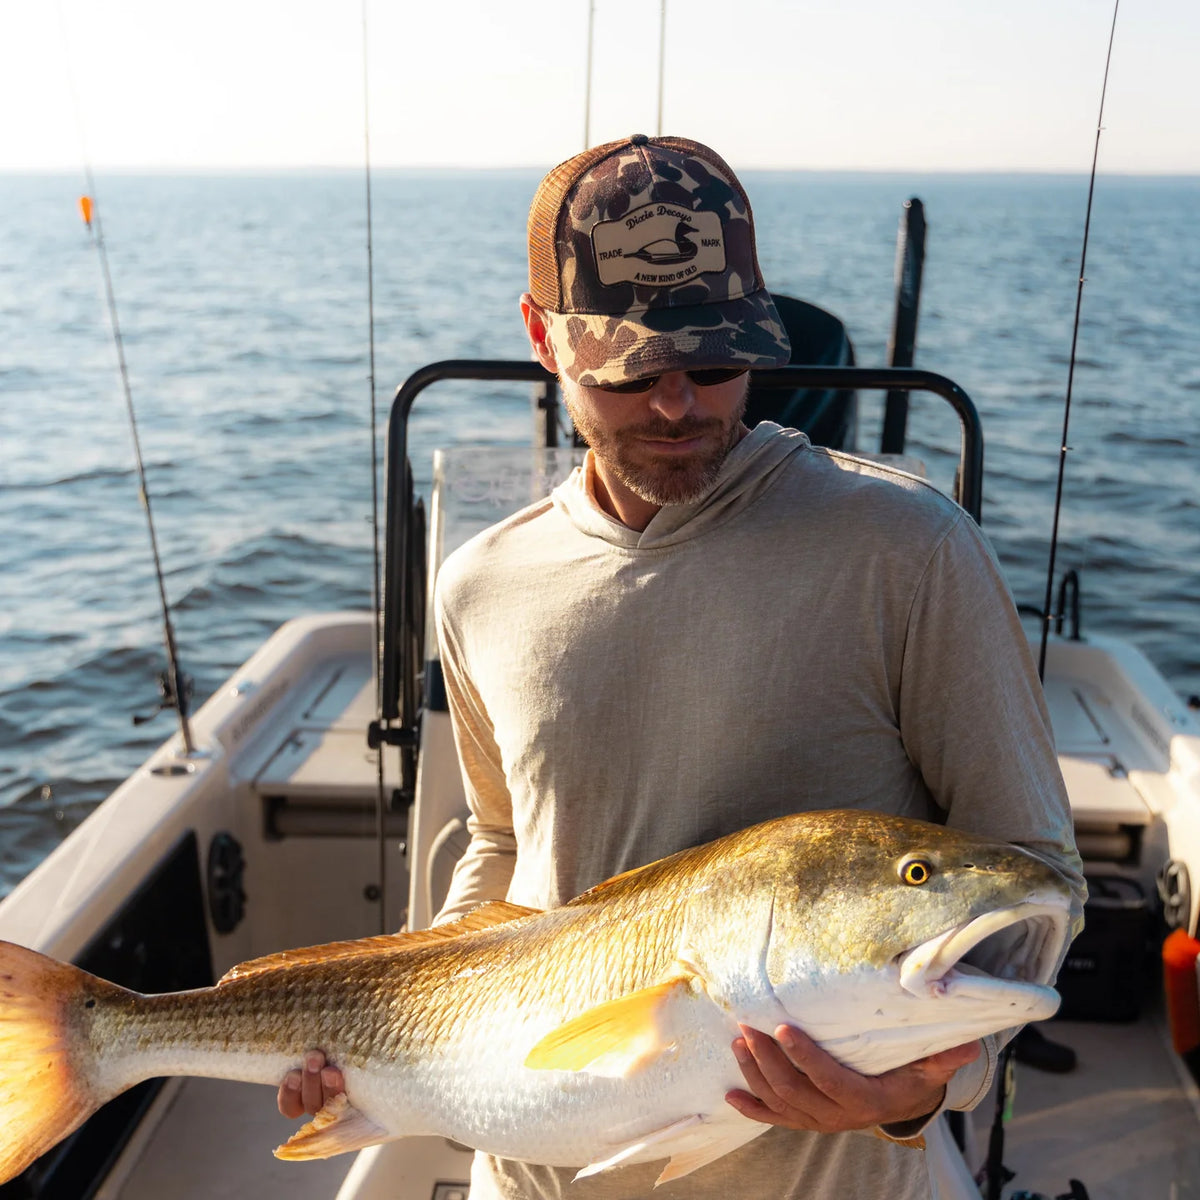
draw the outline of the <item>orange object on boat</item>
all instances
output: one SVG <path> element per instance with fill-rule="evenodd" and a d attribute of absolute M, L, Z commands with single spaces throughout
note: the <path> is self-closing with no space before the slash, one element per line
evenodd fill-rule
<path fill-rule="evenodd" d="M 1200 942 L 1181 929 L 1176 929 L 1165 939 L 1162 950 L 1165 995 L 1173 1045 L 1176 1052 L 1182 1055 L 1200 1046 L 1200 985 L 1197 974 L 1197 960 L 1200 955 Z"/>

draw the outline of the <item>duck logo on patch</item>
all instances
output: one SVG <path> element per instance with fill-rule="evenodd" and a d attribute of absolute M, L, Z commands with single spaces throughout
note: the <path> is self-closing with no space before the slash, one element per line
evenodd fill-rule
<path fill-rule="evenodd" d="M 722 225 L 719 213 L 703 211 L 694 212 L 678 205 L 657 202 L 632 211 L 619 220 L 596 223 L 591 232 L 599 282 L 605 286 L 626 283 L 658 287 L 676 285 L 702 273 L 723 272 L 727 266 Z"/>

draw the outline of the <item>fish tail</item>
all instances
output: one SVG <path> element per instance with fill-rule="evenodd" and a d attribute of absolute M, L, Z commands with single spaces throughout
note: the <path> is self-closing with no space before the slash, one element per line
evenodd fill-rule
<path fill-rule="evenodd" d="M 88 1078 L 92 1056 L 86 1035 L 90 1012 L 107 994 L 121 991 L 77 968 L 16 945 L 0 941 L 0 1115 L 0 1183 L 9 1180 L 80 1125 L 109 1095 L 97 1095 Z"/>

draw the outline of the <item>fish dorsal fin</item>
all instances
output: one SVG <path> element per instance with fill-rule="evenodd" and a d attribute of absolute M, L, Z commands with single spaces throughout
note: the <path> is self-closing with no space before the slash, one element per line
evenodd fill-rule
<path fill-rule="evenodd" d="M 422 932 L 435 933 L 450 931 L 447 936 L 454 936 L 504 924 L 529 916 L 539 914 L 542 910 L 505 901 L 492 901 L 481 904 L 454 921 L 439 925 Z"/>
<path fill-rule="evenodd" d="M 670 1002 L 693 990 L 692 975 L 679 975 L 657 985 L 599 1004 L 553 1030 L 539 1041 L 527 1055 L 524 1066 L 534 1069 L 582 1070 L 604 1058 L 606 1071 L 628 1078 L 655 1060 L 674 1045 L 674 1040 L 663 1032 L 663 1014 Z"/>
<path fill-rule="evenodd" d="M 610 877 L 594 885 L 582 894 L 580 898 L 595 895 L 602 893 L 644 870 L 643 866 L 632 868 Z"/>
<path fill-rule="evenodd" d="M 274 1151 L 275 1157 L 286 1160 L 304 1160 L 324 1158 L 391 1140 L 395 1135 L 372 1121 L 351 1105 L 345 1093 L 338 1093 L 306 1124 L 285 1143 Z"/>
<path fill-rule="evenodd" d="M 508 923 L 541 911 L 502 901 L 495 901 L 480 906 L 454 921 L 428 929 L 390 934 L 286 950 L 244 962 L 230 969 L 218 982 L 218 986 L 254 975 L 307 963 L 324 962 L 334 959 L 388 953 L 445 942 L 464 935 Z"/>

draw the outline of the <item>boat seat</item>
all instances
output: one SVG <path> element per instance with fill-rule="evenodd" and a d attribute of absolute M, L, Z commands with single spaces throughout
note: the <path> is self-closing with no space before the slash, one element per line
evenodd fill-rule
<path fill-rule="evenodd" d="M 852 449 L 857 425 L 857 394 L 852 390 L 809 388 L 788 389 L 755 387 L 753 374 L 747 400 L 745 423 L 751 428 L 766 419 L 805 432 L 813 443 L 835 449 Z M 855 366 L 854 350 L 845 326 L 839 318 L 813 304 L 774 292 L 772 296 L 791 343 L 790 365 L 825 366 Z"/>

